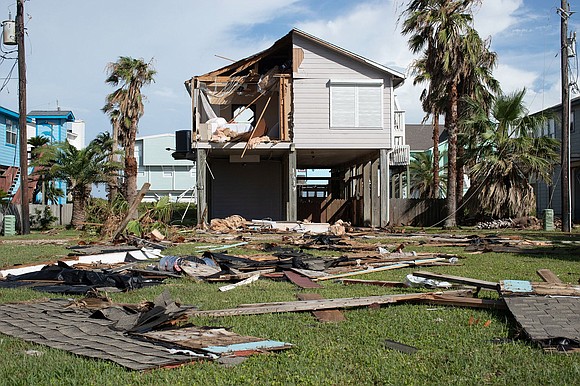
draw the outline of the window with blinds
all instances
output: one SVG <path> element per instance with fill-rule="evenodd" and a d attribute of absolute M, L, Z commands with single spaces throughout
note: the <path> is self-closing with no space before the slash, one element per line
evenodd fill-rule
<path fill-rule="evenodd" d="M 383 85 L 382 80 L 372 80 L 370 81 L 330 81 L 330 124 L 331 128 L 383 128 Z"/>

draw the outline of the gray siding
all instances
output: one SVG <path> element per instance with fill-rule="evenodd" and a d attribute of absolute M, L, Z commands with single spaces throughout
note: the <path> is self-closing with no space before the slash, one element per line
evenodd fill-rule
<path fill-rule="evenodd" d="M 391 148 L 390 140 L 392 104 L 392 85 L 391 76 L 383 72 L 299 37 L 295 37 L 294 46 L 304 50 L 304 59 L 294 76 L 293 87 L 294 99 L 293 97 L 294 141 L 297 149 L 304 148 L 358 148 L 362 149 L 381 148 Z M 343 128 L 330 128 L 330 99 L 329 80 L 358 80 L 374 79 L 383 79 L 383 129 Z"/>

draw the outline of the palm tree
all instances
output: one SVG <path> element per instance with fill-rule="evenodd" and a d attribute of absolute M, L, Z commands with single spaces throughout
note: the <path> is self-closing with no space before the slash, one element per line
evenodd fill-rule
<path fill-rule="evenodd" d="M 115 139 L 118 138 L 118 132 L 113 128 L 113 136 L 107 132 L 99 133 L 95 139 L 95 142 L 107 153 L 109 162 L 119 162 L 118 157 L 119 153 L 118 146 L 118 141 Z M 118 193 L 118 175 L 115 174 L 111 176 L 107 182 L 108 199 L 109 203 L 112 203 Z"/>
<path fill-rule="evenodd" d="M 490 51 L 491 39 L 481 40 L 474 29 L 469 29 L 466 37 L 463 41 L 464 45 L 463 50 L 471 53 L 467 56 L 476 60 L 470 66 L 466 66 L 465 73 L 462 74 L 460 84 L 460 94 L 462 97 L 459 102 L 459 107 L 460 115 L 464 115 L 469 111 L 468 104 L 463 101 L 468 100 L 476 101 L 485 111 L 489 111 L 493 102 L 495 96 L 501 92 L 499 82 L 492 76 L 492 69 L 496 67 L 497 53 Z M 464 180 L 463 178 L 465 166 L 469 166 L 472 159 L 465 156 L 467 148 L 472 144 L 470 136 L 465 134 L 465 130 L 459 123 L 458 132 L 457 159 L 457 179 L 458 207 L 461 207 L 464 187 Z"/>
<path fill-rule="evenodd" d="M 535 197 L 531 183 L 541 179 L 549 184 L 554 165 L 559 162 L 559 142 L 553 138 L 535 136 L 537 128 L 546 122 L 547 116 L 538 116 L 530 117 L 523 103 L 525 89 L 508 95 L 501 94 L 497 96 L 489 114 L 478 102 L 473 101 L 469 102 L 470 116 L 461 123 L 472 131 L 472 139 L 475 143 L 469 156 L 477 162 L 470 169 L 471 186 L 466 195 L 468 209 L 475 214 L 485 214 L 501 218 L 527 216 L 533 211 L 535 204 Z"/>
<path fill-rule="evenodd" d="M 91 190 L 94 183 L 106 182 L 110 177 L 118 171 L 121 165 L 108 160 L 108 153 L 101 148 L 97 141 L 92 140 L 87 147 L 79 150 L 66 141 L 47 146 L 38 159 L 34 160 L 35 165 L 42 166 L 46 175 L 53 179 L 58 179 L 66 181 L 72 194 L 73 206 L 72 225 L 76 228 L 80 228 L 85 220 L 85 207 L 90 197 Z"/>
<path fill-rule="evenodd" d="M 117 62 L 111 63 L 107 66 L 108 77 L 105 82 L 115 87 L 120 86 L 117 90 L 108 95 L 106 104 L 103 110 L 110 114 L 112 122 L 118 123 L 118 137 L 122 139 L 122 145 L 124 149 L 125 174 L 124 191 L 128 202 L 132 202 L 137 193 L 137 164 L 134 156 L 136 135 L 138 130 L 138 123 L 144 112 L 143 97 L 140 88 L 153 82 L 156 72 L 152 67 L 151 63 L 146 63 L 141 59 L 121 56 Z M 113 123 L 114 131 L 116 125 Z"/>
<path fill-rule="evenodd" d="M 41 204 L 46 204 L 49 200 L 46 194 L 47 190 L 47 185 L 49 182 L 44 175 L 41 170 L 35 170 L 34 172 L 38 177 L 32 196 L 34 201 L 38 204 L 37 199 L 39 193 L 41 193 L 42 200 Z M 36 136 L 28 139 L 27 144 L 31 145 L 31 160 L 34 160 L 38 158 L 44 146 L 50 143 L 50 138 L 43 136 Z M 64 195 L 61 189 L 60 192 L 53 192 L 56 193 L 62 193 L 57 198 Z M 52 195 L 52 199 L 56 196 Z"/>
<path fill-rule="evenodd" d="M 433 181 L 435 175 L 433 169 L 434 169 L 433 156 L 431 152 L 422 152 L 414 155 L 409 166 L 411 192 L 412 196 L 417 196 L 422 199 L 433 198 L 438 198 L 439 192 L 445 192 L 446 175 L 437 176 L 438 185 L 435 190 Z"/>
<path fill-rule="evenodd" d="M 457 201 L 457 170 L 456 166 L 457 156 L 457 130 L 459 101 L 461 97 L 460 83 L 462 75 L 468 73 L 476 58 L 472 57 L 473 52 L 464 50 L 466 44 L 465 39 L 479 38 L 477 34 L 472 33 L 472 19 L 471 8 L 480 0 L 410 0 L 404 12 L 407 16 L 402 29 L 403 34 L 410 35 L 408 43 L 412 53 L 424 52 L 425 68 L 429 76 L 429 95 L 433 97 L 432 106 L 444 99 L 446 102 L 442 111 L 445 116 L 445 123 L 448 133 L 448 162 L 447 205 L 448 215 L 445 221 L 445 228 L 451 228 L 457 225 L 456 215 Z"/>

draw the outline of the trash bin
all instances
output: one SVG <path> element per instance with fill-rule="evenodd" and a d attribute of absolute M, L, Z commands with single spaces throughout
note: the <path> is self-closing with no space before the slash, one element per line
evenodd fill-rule
<path fill-rule="evenodd" d="M 11 236 L 16 234 L 16 216 L 14 215 L 5 215 L 4 218 L 4 235 L 7 236 Z"/>
<path fill-rule="evenodd" d="M 553 231 L 554 229 L 554 214 L 553 209 L 544 209 L 543 214 L 543 230 L 548 231 Z"/>

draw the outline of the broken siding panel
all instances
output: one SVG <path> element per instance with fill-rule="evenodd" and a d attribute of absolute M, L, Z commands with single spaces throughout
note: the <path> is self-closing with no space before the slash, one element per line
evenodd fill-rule
<path fill-rule="evenodd" d="M 306 40 L 297 37 L 294 45 L 303 49 L 304 58 L 298 70 L 294 75 L 294 142 L 298 148 L 390 148 L 391 106 L 391 76 Z M 330 95 L 329 82 L 331 80 L 360 80 L 383 79 L 383 128 L 330 128 Z"/>

